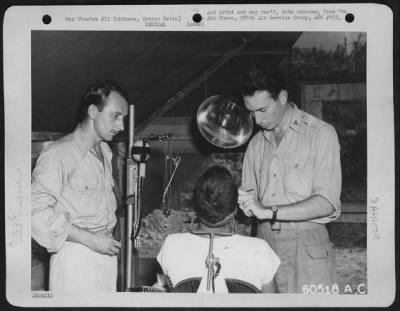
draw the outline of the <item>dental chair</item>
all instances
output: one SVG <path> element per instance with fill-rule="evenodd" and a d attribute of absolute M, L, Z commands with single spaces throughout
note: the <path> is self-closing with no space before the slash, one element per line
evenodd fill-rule
<path fill-rule="evenodd" d="M 225 280 L 229 293 L 262 293 L 259 289 L 253 285 L 247 282 L 241 280 L 229 278 Z M 182 293 L 196 293 L 201 282 L 201 278 L 199 277 L 197 278 L 191 278 L 181 281 L 172 288 L 171 292 Z"/>

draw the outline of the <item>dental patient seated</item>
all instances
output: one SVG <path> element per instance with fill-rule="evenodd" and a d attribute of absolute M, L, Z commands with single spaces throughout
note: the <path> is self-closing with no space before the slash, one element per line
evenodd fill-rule
<path fill-rule="evenodd" d="M 165 275 L 173 288 L 181 281 L 192 278 L 202 278 L 197 292 L 229 293 L 225 279 L 237 279 L 251 284 L 262 292 L 275 292 L 275 285 L 274 276 L 280 263 L 279 259 L 269 245 L 262 239 L 235 234 L 233 230 L 237 204 L 238 190 L 233 178 L 227 169 L 219 166 L 215 166 L 210 168 L 200 177 L 195 186 L 193 194 L 193 203 L 197 218 L 199 222 L 197 228 L 192 232 L 171 234 L 165 240 L 157 257 L 159 263 Z M 211 232 L 214 236 L 212 249 L 213 259 L 213 274 L 212 287 L 210 286 L 207 261 L 210 267 L 209 249 Z"/>

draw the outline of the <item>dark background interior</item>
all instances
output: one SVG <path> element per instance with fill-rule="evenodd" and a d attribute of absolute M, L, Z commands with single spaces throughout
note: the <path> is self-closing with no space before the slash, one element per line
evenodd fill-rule
<path fill-rule="evenodd" d="M 297 32 L 265 32 L 261 33 L 239 32 L 152 32 L 118 31 L 32 31 L 32 131 L 51 132 L 67 132 L 73 129 L 75 122 L 75 112 L 81 97 L 89 84 L 98 79 L 111 79 L 120 84 L 127 92 L 130 103 L 135 105 L 135 121 L 137 126 L 162 105 L 196 79 L 202 79 L 202 83 L 185 94 L 184 99 L 164 116 L 192 116 L 203 99 L 212 95 L 225 93 L 236 94 L 243 70 L 251 63 L 268 64 L 278 64 L 290 53 L 290 49 L 301 33 Z M 210 76 L 203 76 L 205 72 L 227 53 L 234 51 L 247 42 L 247 46 L 237 53 Z"/>

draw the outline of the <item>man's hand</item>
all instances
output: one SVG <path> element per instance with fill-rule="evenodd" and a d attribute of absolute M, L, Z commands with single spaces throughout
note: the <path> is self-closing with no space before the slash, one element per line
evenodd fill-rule
<path fill-rule="evenodd" d="M 271 219 L 272 217 L 272 211 L 269 209 L 267 209 L 263 206 L 260 203 L 257 199 L 255 199 L 252 193 L 239 189 L 238 203 L 244 214 L 249 217 L 254 216 L 259 219 Z"/>
<path fill-rule="evenodd" d="M 96 233 L 92 233 L 86 229 L 80 228 L 75 225 L 72 225 L 68 234 L 67 240 L 72 242 L 79 243 L 88 247 L 92 250 L 96 252 L 101 254 L 113 256 L 118 254 L 121 247 L 121 242 L 114 240 L 111 232 L 107 230 L 103 230 Z"/>
<path fill-rule="evenodd" d="M 98 253 L 105 255 L 114 256 L 118 254 L 121 247 L 121 243 L 118 241 L 114 240 L 111 233 L 107 231 L 100 231 L 93 235 L 90 242 L 88 244 L 89 248 Z"/>

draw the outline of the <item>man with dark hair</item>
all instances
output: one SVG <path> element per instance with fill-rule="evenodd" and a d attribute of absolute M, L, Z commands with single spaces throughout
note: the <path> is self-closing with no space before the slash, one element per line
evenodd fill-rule
<path fill-rule="evenodd" d="M 340 159 L 340 147 L 335 129 L 330 125 L 300 110 L 292 103 L 288 101 L 288 94 L 283 80 L 278 71 L 253 66 L 248 72 L 243 83 L 242 94 L 246 108 L 251 113 L 260 129 L 250 142 L 244 157 L 242 175 L 242 185 L 239 191 L 239 205 L 247 216 L 254 216 L 259 220 L 257 236 L 268 241 L 282 261 L 276 276 L 278 291 L 286 293 L 302 293 L 306 286 L 316 286 L 329 291 L 335 283 L 336 276 L 334 251 L 331 245 L 325 224 L 340 217 L 341 170 Z"/>
<path fill-rule="evenodd" d="M 80 291 L 84 290 L 107 291 L 116 291 L 117 269 L 117 257 L 121 244 L 113 238 L 112 232 L 116 222 L 116 200 L 113 190 L 114 185 L 111 162 L 112 153 L 106 142 L 111 141 L 116 134 L 124 129 L 124 118 L 128 112 L 128 104 L 126 98 L 116 85 L 109 81 L 94 83 L 86 93 L 81 102 L 81 117 L 79 123 L 73 132 L 52 143 L 43 150 L 32 173 L 31 201 L 32 217 L 32 237 L 52 254 L 50 261 L 50 276 L 49 285 L 51 291 Z"/>
<path fill-rule="evenodd" d="M 198 218 L 200 219 L 201 223 L 216 224 L 224 221 L 226 217 L 232 218 L 236 212 L 237 199 L 238 197 L 237 187 L 231 175 L 224 167 L 214 166 L 209 169 L 200 177 L 195 186 L 193 194 L 193 199 L 194 209 Z"/>
<path fill-rule="evenodd" d="M 88 110 L 89 106 L 93 104 L 98 107 L 99 111 L 102 111 L 106 103 L 106 100 L 112 91 L 113 92 L 117 93 L 121 96 L 126 100 L 127 96 L 121 88 L 111 80 L 106 80 L 102 81 L 98 81 L 89 86 L 82 98 L 81 101 L 78 112 L 77 120 L 79 124 L 84 121 L 88 116 Z"/>
<path fill-rule="evenodd" d="M 209 250 L 210 234 L 214 234 L 215 238 L 213 242 L 213 252 L 219 260 L 220 267 L 218 275 L 215 279 L 215 293 L 227 292 L 225 279 L 229 278 L 242 280 L 253 285 L 264 292 L 271 292 L 275 291 L 274 275 L 279 265 L 279 259 L 266 242 L 261 239 L 238 235 L 233 233 L 232 224 L 236 211 L 238 194 L 235 182 L 228 170 L 222 167 L 215 166 L 210 168 L 200 177 L 195 186 L 193 197 L 194 207 L 199 223 L 196 231 L 189 233 L 182 233 L 172 234 L 167 237 L 157 257 L 158 261 L 164 272 L 169 278 L 173 286 L 183 280 L 195 277 L 202 278 L 198 292 L 206 292 L 207 270 L 205 259 Z"/>

